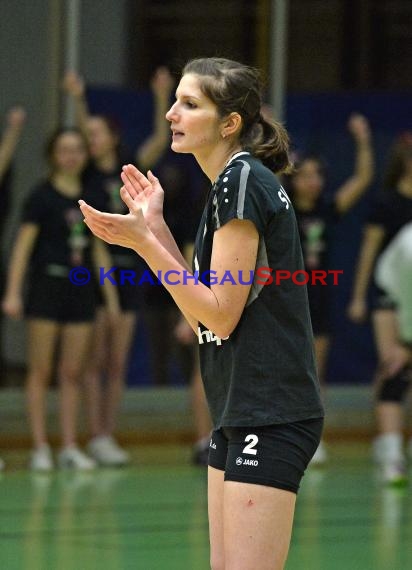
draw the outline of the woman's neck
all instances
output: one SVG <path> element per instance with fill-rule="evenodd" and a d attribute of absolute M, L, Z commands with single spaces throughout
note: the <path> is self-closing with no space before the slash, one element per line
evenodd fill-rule
<path fill-rule="evenodd" d="M 54 187 L 62 194 L 68 197 L 76 197 L 80 194 L 81 190 L 81 179 L 79 175 L 72 175 L 58 172 L 53 174 L 50 179 Z"/>
<path fill-rule="evenodd" d="M 111 172 L 117 167 L 118 159 L 116 154 L 113 150 L 113 152 L 106 153 L 106 154 L 98 158 L 94 158 L 94 162 L 98 169 L 104 172 Z"/>
<path fill-rule="evenodd" d="M 212 183 L 214 183 L 233 155 L 242 151 L 242 149 L 239 144 L 233 147 L 229 147 L 226 145 L 216 145 L 212 151 L 204 155 L 196 154 L 194 155 L 198 163 L 203 171 Z"/>
<path fill-rule="evenodd" d="M 412 176 L 405 176 L 399 180 L 398 186 L 399 192 L 403 195 L 408 197 L 412 197 Z"/>
<path fill-rule="evenodd" d="M 316 200 L 312 198 L 304 196 L 299 196 L 295 194 L 293 196 L 293 203 L 299 210 L 304 211 L 310 211 L 314 209 L 316 204 Z"/>

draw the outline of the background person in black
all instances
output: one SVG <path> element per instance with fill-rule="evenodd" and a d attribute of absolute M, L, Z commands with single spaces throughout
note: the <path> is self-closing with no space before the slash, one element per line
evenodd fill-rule
<path fill-rule="evenodd" d="M 191 345 L 178 342 L 174 332 L 180 317 L 178 309 L 171 296 L 164 287 L 155 285 L 148 281 L 141 286 L 144 301 L 143 306 L 143 314 L 148 333 L 147 337 L 150 359 L 151 376 L 156 386 L 164 386 L 172 384 L 173 378 L 173 364 L 177 364 L 185 383 L 189 382 L 193 367 L 193 351 Z M 156 169 L 156 174 L 162 181 L 167 189 L 164 199 L 163 211 L 165 220 L 173 235 L 179 248 L 184 254 L 187 260 L 192 259 L 193 245 L 204 202 L 205 192 L 199 190 L 193 180 L 193 168 L 189 156 L 172 156 L 168 153 L 161 159 Z M 156 283 L 156 276 L 152 273 L 152 280 Z"/>
<path fill-rule="evenodd" d="M 374 442 L 374 450 L 375 458 L 381 466 L 383 480 L 388 483 L 404 482 L 406 478 L 406 461 L 403 449 L 403 404 L 409 388 L 412 375 L 409 350 L 399 342 L 399 333 L 393 304 L 386 292 L 381 290 L 374 283 L 373 294 L 372 318 L 378 357 L 378 366 L 376 376 L 376 416 L 379 435 Z M 355 322 L 362 323 L 367 317 L 367 293 L 377 257 L 403 226 L 412 221 L 412 133 L 404 133 L 395 143 L 391 151 L 384 179 L 384 189 L 374 206 L 364 231 L 354 283 L 352 299 L 348 308 L 348 315 Z M 412 455 L 412 443 L 410 449 Z"/>
<path fill-rule="evenodd" d="M 26 117 L 24 109 L 20 107 L 13 107 L 8 112 L 6 118 L 6 126 L 3 131 L 0 143 L 0 244 L 2 241 L 4 227 L 9 211 L 11 184 L 11 165 L 16 148 L 21 136 Z M 0 297 L 3 293 L 4 279 L 3 258 L 2 253 L 0 255 Z M 3 376 L 4 370 L 3 360 L 1 352 L 2 340 L 2 335 L 0 330 L 0 364 L 1 376 Z M 4 468 L 4 462 L 0 457 L 0 470 Z M 1 327 L 1 318 L 0 320 L 0 329 Z"/>
<path fill-rule="evenodd" d="M 297 489 L 302 475 L 320 440 L 323 412 L 316 375 L 306 288 L 289 282 L 234 286 L 230 280 L 218 285 L 188 280 L 178 285 L 165 285 L 199 338 L 202 374 L 214 424 L 209 463 L 209 515 L 212 568 L 278 570 L 283 568 L 289 547 Z M 297 226 L 291 203 L 272 171 L 281 171 L 289 165 L 287 134 L 279 124 L 267 122 L 261 114 L 261 97 L 257 71 L 233 61 L 207 57 L 187 63 L 176 93 L 176 101 L 165 117 L 171 122 L 173 151 L 193 154 L 213 185 L 196 238 L 194 269 L 215 271 L 219 282 L 226 273 L 247 275 L 263 265 L 272 265 L 274 269 L 304 270 Z M 181 274 L 188 267 L 162 217 L 163 192 L 157 179 L 150 175 L 146 178 L 134 167 L 128 164 L 123 171 L 121 196 L 131 211 L 125 216 L 98 212 L 81 200 L 80 205 L 87 224 L 98 237 L 133 249 L 144 258 L 153 271 L 177 270 Z"/>
<path fill-rule="evenodd" d="M 304 156 L 296 161 L 294 173 L 287 180 L 287 189 L 293 203 L 296 214 L 306 271 L 310 274 L 315 270 L 330 270 L 329 259 L 331 225 L 349 211 L 358 201 L 370 184 L 373 176 L 373 153 L 371 145 L 370 129 L 366 118 L 358 114 L 353 114 L 349 119 L 348 128 L 354 139 L 356 147 L 355 154 L 355 167 L 353 173 L 336 191 L 330 199 L 325 198 L 326 172 L 321 159 L 315 155 Z M 322 386 L 324 379 L 330 342 L 329 305 L 330 292 L 328 286 L 324 286 L 318 282 L 312 286 L 310 281 L 308 285 L 308 295 L 314 339 L 316 359 L 319 378 Z M 327 459 L 325 446 L 321 443 L 311 462 L 321 464 Z"/>
<path fill-rule="evenodd" d="M 26 387 L 29 420 L 34 445 L 30 465 L 33 470 L 48 471 L 54 467 L 46 433 L 46 395 L 52 369 L 55 349 L 59 347 L 57 369 L 60 392 L 60 413 L 63 447 L 59 455 L 59 465 L 63 467 L 89 470 L 95 467 L 95 462 L 76 447 L 76 422 L 81 379 L 89 352 L 96 301 L 94 280 L 78 287 L 69 280 L 70 270 L 78 266 L 86 267 L 93 273 L 95 266 L 107 267 L 110 262 L 104 245 L 92 236 L 84 224 L 76 206 L 79 197 L 87 197 L 87 190 L 81 177 L 88 158 L 86 142 L 80 131 L 72 129 L 58 130 L 47 146 L 50 173 L 48 179 L 37 186 L 26 201 L 19 232 L 12 252 L 5 295 L 3 301 L 3 311 L 12 318 L 26 317 L 28 321 L 28 371 Z M 112 314 L 118 314 L 117 290 L 106 285 L 103 292 Z M 23 312 L 23 285 L 29 269 L 26 307 Z"/>
<path fill-rule="evenodd" d="M 113 436 L 118 411 L 124 387 L 129 354 L 137 319 L 137 314 L 141 311 L 143 298 L 140 287 L 126 283 L 118 288 L 121 306 L 121 314 L 114 328 L 104 307 L 99 308 L 95 325 L 92 354 L 88 364 L 86 385 L 88 389 L 90 431 L 92 436 L 88 446 L 89 453 L 102 465 L 125 465 L 129 460 L 129 456 L 118 444 Z M 92 160 L 87 170 L 86 176 L 92 180 L 96 191 L 95 196 L 90 197 L 90 203 L 103 210 L 115 213 L 123 213 L 127 210 L 119 196 L 121 165 L 134 161 L 132 157 L 124 151 L 119 130 L 110 118 L 98 115 L 90 115 L 85 97 L 85 87 L 82 79 L 73 72 L 68 72 L 64 79 L 64 86 L 75 102 L 78 125 L 87 136 Z M 151 86 L 153 91 L 155 107 L 154 131 L 136 151 L 135 159 L 144 170 L 154 167 L 167 147 L 170 139 L 170 133 L 164 116 L 168 108 L 174 81 L 167 68 L 159 68 L 154 75 Z M 111 245 L 110 250 L 113 267 L 118 267 L 117 278 L 121 270 L 133 270 L 140 276 L 146 268 L 133 251 Z M 165 354 L 157 355 L 157 362 L 163 362 Z"/>

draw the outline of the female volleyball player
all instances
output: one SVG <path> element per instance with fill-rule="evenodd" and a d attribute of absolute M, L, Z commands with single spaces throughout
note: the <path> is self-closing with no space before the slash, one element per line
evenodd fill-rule
<path fill-rule="evenodd" d="M 412 378 L 412 371 L 409 351 L 399 341 L 399 332 L 396 322 L 393 303 L 387 293 L 374 284 L 373 291 L 373 324 L 379 360 L 377 373 L 376 414 L 379 434 L 374 443 L 375 458 L 381 464 L 383 479 L 390 484 L 404 481 L 406 477 L 405 460 L 402 431 L 403 423 L 403 406 Z M 412 221 L 412 133 L 406 133 L 397 140 L 392 149 L 384 181 L 384 191 L 375 205 L 366 225 L 355 278 L 352 300 L 348 309 L 350 318 L 356 322 L 361 322 L 366 318 L 367 310 L 366 297 L 376 258 L 403 226 Z"/>
<path fill-rule="evenodd" d="M 30 465 L 33 470 L 48 471 L 53 468 L 53 460 L 46 433 L 46 403 L 47 387 L 53 368 L 55 350 L 58 346 L 57 373 L 60 391 L 60 416 L 63 447 L 58 457 L 59 467 L 87 470 L 94 468 L 95 462 L 76 446 L 76 424 L 79 390 L 91 340 L 93 320 L 95 315 L 95 287 L 92 275 L 95 267 L 109 267 L 110 261 L 101 241 L 94 238 L 83 224 L 77 205 L 78 198 L 86 196 L 87 189 L 83 183 L 82 176 L 88 157 L 86 142 L 79 130 L 62 129 L 51 138 L 47 149 L 50 171 L 47 180 L 38 185 L 28 198 L 23 211 L 22 222 L 12 253 L 2 310 L 9 316 L 16 318 L 26 315 L 28 322 L 28 371 L 26 389 L 29 418 L 34 445 Z M 119 312 L 116 289 L 105 285 L 103 293 L 113 316 Z M 26 274 L 28 278 L 27 304 L 23 312 L 23 290 Z M 89 269 L 89 273 L 76 270 L 79 266 Z"/>
<path fill-rule="evenodd" d="M 124 216 L 98 212 L 81 200 L 81 208 L 87 224 L 99 238 L 134 249 L 156 271 L 174 270 L 173 279 L 177 285 L 165 285 L 198 336 L 203 381 L 215 429 L 211 438 L 209 464 L 209 514 L 212 569 L 270 570 L 283 568 L 289 547 L 296 496 L 302 475 L 320 441 L 323 414 L 315 368 L 312 337 L 306 289 L 288 280 L 278 281 L 277 270 L 295 271 L 304 269 L 297 225 L 292 206 L 274 173 L 289 167 L 287 134 L 279 124 L 267 122 L 261 114 L 261 94 L 256 70 L 230 60 L 208 58 L 190 61 L 184 69 L 176 94 L 176 101 L 166 115 L 171 124 L 173 151 L 193 154 L 212 184 L 195 243 L 194 268 L 201 276 L 199 282 L 188 277 L 188 268 L 162 218 L 162 190 L 157 179 L 149 172 L 147 179 L 131 165 L 123 168 L 121 196 L 131 211 Z M 250 272 L 263 267 L 250 285 L 239 284 L 239 272 L 247 283 Z"/>
<path fill-rule="evenodd" d="M 117 288 L 121 305 L 120 318 L 113 322 L 103 304 L 98 309 L 93 338 L 93 347 L 86 371 L 86 385 L 88 392 L 90 430 L 92 437 L 87 450 L 101 466 L 120 466 L 128 463 L 129 457 L 126 451 L 119 446 L 114 436 L 118 411 L 124 388 L 128 358 L 138 315 L 142 304 L 141 288 L 126 282 Z M 112 120 L 106 116 L 89 114 L 85 97 L 85 87 L 82 79 L 72 72 L 68 72 L 64 79 L 64 87 L 74 100 L 78 125 L 87 136 L 92 160 L 87 170 L 87 178 L 93 180 L 96 191 L 95 196 L 90 198 L 90 203 L 104 211 L 122 213 L 127 211 L 119 195 L 120 184 L 119 175 L 121 165 L 134 159 L 125 156 L 119 130 Z M 169 71 L 165 68 L 158 68 L 151 82 L 155 106 L 155 122 L 153 132 L 136 151 L 136 162 L 145 170 L 154 166 L 169 145 L 170 132 L 164 117 L 169 105 L 174 81 Z M 132 270 L 139 276 L 143 271 L 144 267 L 133 251 L 113 245 L 110 248 L 112 266 L 117 268 L 113 275 L 118 281 L 122 271 Z"/>
<path fill-rule="evenodd" d="M 305 269 L 312 276 L 315 271 L 330 269 L 329 254 L 331 226 L 354 206 L 363 194 L 372 180 L 373 172 L 373 156 L 369 126 L 367 121 L 362 115 L 354 114 L 349 118 L 348 127 L 356 144 L 354 173 L 336 190 L 331 199 L 325 198 L 326 173 L 324 163 L 318 155 L 308 155 L 300 157 L 295 163 L 295 170 L 287 180 L 288 184 L 287 189 L 293 203 L 297 219 L 302 246 Z M 330 341 L 330 332 L 329 315 L 330 311 L 329 288 L 319 283 L 312 283 L 312 278 L 308 285 L 308 294 L 312 325 L 314 334 L 315 352 L 319 378 L 322 386 L 324 379 Z M 312 463 L 323 463 L 327 458 L 325 446 L 321 443 L 313 458 Z"/>

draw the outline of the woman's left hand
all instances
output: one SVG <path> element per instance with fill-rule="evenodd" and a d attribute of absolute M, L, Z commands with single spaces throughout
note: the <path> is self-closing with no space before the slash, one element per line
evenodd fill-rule
<path fill-rule="evenodd" d="M 108 243 L 118 245 L 132 249 L 141 254 L 148 238 L 152 235 L 146 224 L 142 211 L 130 196 L 126 189 L 122 187 L 121 192 L 122 199 L 129 209 L 129 213 L 124 215 L 105 213 L 98 210 L 89 205 L 83 200 L 79 200 L 80 208 L 84 216 L 84 221 L 94 235 Z"/>

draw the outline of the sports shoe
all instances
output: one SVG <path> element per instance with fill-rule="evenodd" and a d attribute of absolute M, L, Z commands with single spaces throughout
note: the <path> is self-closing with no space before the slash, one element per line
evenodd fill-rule
<path fill-rule="evenodd" d="M 327 452 L 324 443 L 321 441 L 310 463 L 311 465 L 318 466 L 323 465 L 327 460 Z"/>
<path fill-rule="evenodd" d="M 130 457 L 128 453 L 120 447 L 112 436 L 95 436 L 89 443 L 87 447 L 89 453 L 97 462 L 100 466 L 115 467 L 124 466 L 130 462 Z"/>
<path fill-rule="evenodd" d="M 407 484 L 408 480 L 406 468 L 404 463 L 386 462 L 381 464 L 382 471 L 381 473 L 383 482 L 389 485 L 394 486 L 403 486 Z"/>
<path fill-rule="evenodd" d="M 403 438 L 402 433 L 394 432 L 392 433 L 385 433 L 376 437 L 373 442 L 373 457 L 376 463 L 381 464 L 398 464 L 403 465 L 406 463 L 403 448 Z"/>
<path fill-rule="evenodd" d="M 50 471 L 54 469 L 54 465 L 52 455 L 50 448 L 46 443 L 40 447 L 35 449 L 31 452 L 30 465 L 30 469 L 34 471 L 42 472 L 46 472 Z"/>
<path fill-rule="evenodd" d="M 95 469 L 96 465 L 95 461 L 80 450 L 77 447 L 73 446 L 71 447 L 66 447 L 59 453 L 58 460 L 59 467 L 63 469 L 71 469 L 89 471 Z"/>

